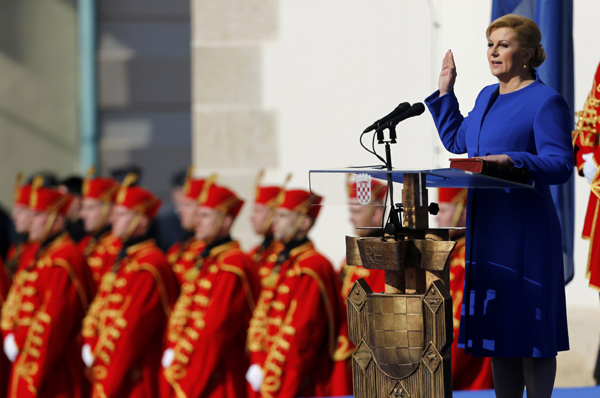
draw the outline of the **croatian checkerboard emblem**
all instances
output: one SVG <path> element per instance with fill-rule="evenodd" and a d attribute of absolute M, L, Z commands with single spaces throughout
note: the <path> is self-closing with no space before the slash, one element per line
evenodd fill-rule
<path fill-rule="evenodd" d="M 358 200 L 360 204 L 365 205 L 369 204 L 371 201 L 372 192 L 371 191 L 371 176 L 364 173 L 360 173 L 355 175 L 356 183 L 356 195 Z"/>

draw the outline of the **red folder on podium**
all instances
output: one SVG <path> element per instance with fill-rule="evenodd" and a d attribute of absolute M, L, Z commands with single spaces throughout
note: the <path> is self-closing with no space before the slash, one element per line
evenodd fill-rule
<path fill-rule="evenodd" d="M 450 158 L 450 168 L 453 168 L 503 179 L 521 183 L 527 183 L 530 179 L 530 174 L 529 170 L 510 166 L 477 158 Z"/>

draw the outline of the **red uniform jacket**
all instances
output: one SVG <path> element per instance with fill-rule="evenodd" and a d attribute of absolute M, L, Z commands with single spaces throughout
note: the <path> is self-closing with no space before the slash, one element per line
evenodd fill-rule
<path fill-rule="evenodd" d="M 0 398 L 4 398 L 7 396 L 8 388 L 9 377 L 11 369 L 11 363 L 5 355 L 3 349 L 0 355 Z M 0 308 L 2 308 L 7 297 L 10 285 L 10 280 L 7 273 L 3 263 L 0 258 Z M 0 333 L 0 339 L 3 337 Z"/>
<path fill-rule="evenodd" d="M 122 246 L 121 240 L 109 232 L 107 232 L 102 234 L 97 238 L 90 234 L 85 237 L 79 242 L 79 246 L 83 253 L 92 272 L 94 279 L 99 287 L 102 276 L 107 272 L 111 270 L 115 260 Z"/>
<path fill-rule="evenodd" d="M 9 291 L 5 297 L 1 315 L 0 327 L 3 337 L 10 333 L 15 333 L 18 324 L 17 319 L 18 314 L 22 297 L 21 290 L 23 286 L 23 275 L 19 275 L 32 261 L 38 246 L 37 243 L 27 242 L 11 246 L 10 250 L 9 248 L 7 267 L 11 267 L 14 274 L 12 284 Z"/>
<path fill-rule="evenodd" d="M 250 362 L 253 364 L 263 364 L 266 357 L 266 353 L 267 307 L 267 303 L 272 296 L 273 290 L 279 276 L 279 273 L 273 273 L 273 268 L 277 259 L 277 255 L 283 248 L 283 243 L 273 240 L 265 248 L 264 242 L 251 250 L 249 254 L 254 262 L 259 275 L 261 292 L 255 309 L 251 319 L 247 337 L 247 348 L 250 354 Z M 250 390 L 248 391 L 251 396 L 256 395 Z"/>
<path fill-rule="evenodd" d="M 245 347 L 246 333 L 259 288 L 259 282 L 252 263 L 236 241 L 229 241 L 211 248 L 203 260 L 199 260 L 197 266 L 187 271 L 181 294 L 170 319 L 167 336 L 168 342 L 167 346 L 174 349 L 175 358 L 170 366 L 164 370 L 165 377 L 173 389 L 172 396 L 189 398 L 226 397 L 244 398 L 246 394 L 245 373 L 249 365 Z"/>
<path fill-rule="evenodd" d="M 249 255 L 256 265 L 261 281 L 261 285 L 263 279 L 271 274 L 271 267 L 275 262 L 278 254 L 283 248 L 283 244 L 276 240 L 271 239 L 270 241 L 266 240 L 261 244 L 253 248 L 249 253 Z"/>
<path fill-rule="evenodd" d="M 86 397 L 89 390 L 84 375 L 84 367 L 81 357 L 81 346 L 80 325 L 94 292 L 94 285 L 91 274 L 80 251 L 68 234 L 65 233 L 56 237 L 39 249 L 37 256 L 23 269 L 18 273 L 15 284 L 19 289 L 11 289 L 7 303 L 18 308 L 16 317 L 8 317 L 4 326 L 5 331 L 9 330 L 13 333 L 20 351 L 13 365 L 9 389 L 9 397 Z"/>
<path fill-rule="evenodd" d="M 337 338 L 344 323 L 344 307 L 340 299 L 340 287 L 338 278 L 329 261 L 315 250 L 312 242 L 308 241 L 288 251 L 290 256 L 275 266 L 279 276 L 277 283 L 268 295 L 267 314 L 268 319 L 266 357 L 262 366 L 265 376 L 260 391 L 261 397 L 319 397 L 337 395 L 336 387 L 348 385 L 347 381 L 333 378 L 336 359 Z M 279 255 L 285 256 L 286 250 Z"/>
<path fill-rule="evenodd" d="M 194 267 L 196 260 L 206 245 L 203 241 L 199 241 L 193 237 L 184 242 L 177 242 L 172 245 L 167 252 L 167 260 L 172 267 L 176 275 L 180 285 L 183 285 L 185 273 L 190 269 Z"/>
<path fill-rule="evenodd" d="M 452 353 L 452 368 L 453 390 L 470 390 L 493 389 L 493 380 L 491 362 L 491 358 L 480 358 L 473 357 L 469 354 L 465 354 L 464 349 L 457 347 L 459 329 L 464 286 L 465 268 L 465 238 L 461 236 L 457 243 L 449 258 L 450 271 L 450 292 L 452 297 L 453 311 L 453 328 L 454 340 L 451 347 Z"/>
<path fill-rule="evenodd" d="M 594 162 L 596 166 L 600 165 L 600 142 L 599 138 L 600 130 L 600 64 L 595 75 L 593 86 L 582 111 L 578 113 L 579 117 L 576 128 L 573 134 L 574 155 L 579 174 L 583 177 L 584 154 L 590 153 L 594 154 Z M 590 281 L 590 287 L 600 291 L 600 222 L 597 222 L 600 210 L 600 173 L 597 173 L 590 185 L 591 190 L 582 235 L 583 239 L 589 239 L 590 243 L 586 276 Z"/>
<path fill-rule="evenodd" d="M 6 267 L 8 272 L 16 274 L 18 270 L 22 269 L 28 261 L 31 261 L 37 250 L 39 243 L 35 242 L 27 241 L 25 242 L 19 243 L 11 245 L 7 254 L 7 258 Z"/>
<path fill-rule="evenodd" d="M 167 320 L 178 293 L 178 286 L 175 276 L 164 255 L 156 246 L 153 240 L 148 239 L 126 247 L 126 256 L 116 265 L 116 270 L 107 273 L 103 276 L 100 289 L 83 323 L 83 333 L 87 343 L 91 345 L 95 361 L 88 373 L 92 383 L 92 397 L 114 398 L 123 397 L 149 398 L 158 396 L 158 380 L 163 338 Z"/>
<path fill-rule="evenodd" d="M 346 302 L 347 296 L 355 282 L 360 279 L 364 279 L 375 293 L 384 292 L 385 288 L 385 274 L 384 270 L 374 270 L 367 269 L 361 266 L 348 266 L 344 260 L 344 262 L 340 270 L 340 278 L 342 282 L 342 286 L 341 293 L 343 301 Z"/>

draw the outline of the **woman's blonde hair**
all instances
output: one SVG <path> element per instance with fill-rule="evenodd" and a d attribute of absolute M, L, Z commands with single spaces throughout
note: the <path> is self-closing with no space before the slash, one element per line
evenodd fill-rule
<path fill-rule="evenodd" d="M 508 14 L 494 20 L 488 27 L 486 31 L 486 36 L 489 40 L 489 37 L 494 30 L 501 28 L 509 28 L 513 30 L 521 48 L 533 49 L 533 55 L 529 62 L 529 67 L 536 68 L 542 64 L 545 61 L 546 55 L 541 43 L 541 33 L 536 23 L 532 20 L 523 16 L 512 14 Z"/>

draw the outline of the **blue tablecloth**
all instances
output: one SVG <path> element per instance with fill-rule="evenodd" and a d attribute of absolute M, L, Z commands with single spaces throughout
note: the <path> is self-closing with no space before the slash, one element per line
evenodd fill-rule
<path fill-rule="evenodd" d="M 565 388 L 555 388 L 552 395 L 553 398 L 600 398 L 600 385 L 595 387 Z M 453 398 L 495 398 L 494 390 L 484 390 L 482 391 L 457 391 L 453 392 Z M 353 398 L 351 395 L 346 397 L 336 397 L 339 398 Z"/>

